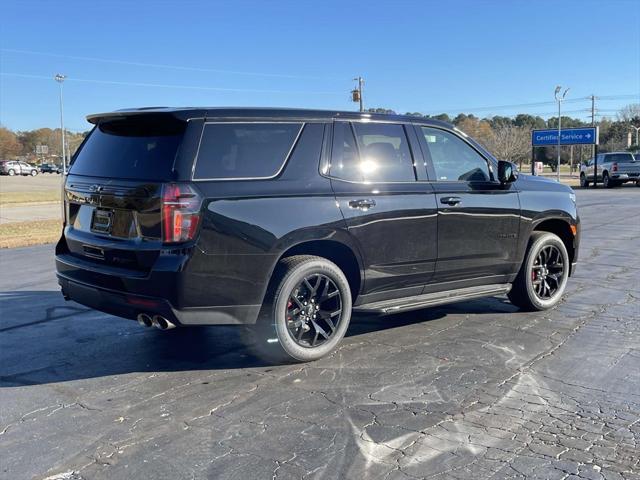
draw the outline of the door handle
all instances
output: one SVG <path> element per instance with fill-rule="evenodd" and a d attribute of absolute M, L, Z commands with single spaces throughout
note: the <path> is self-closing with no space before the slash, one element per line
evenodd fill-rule
<path fill-rule="evenodd" d="M 460 204 L 462 200 L 461 199 L 460 197 L 443 197 L 441 198 L 440 199 L 440 203 L 448 205 L 453 206 Z"/>
<path fill-rule="evenodd" d="M 355 200 L 349 200 L 348 204 L 350 208 L 359 209 L 365 211 L 375 206 L 376 204 L 375 200 L 371 199 L 359 199 Z"/>

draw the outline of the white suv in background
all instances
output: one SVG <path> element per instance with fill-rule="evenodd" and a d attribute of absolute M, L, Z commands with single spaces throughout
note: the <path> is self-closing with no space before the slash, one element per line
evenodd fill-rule
<path fill-rule="evenodd" d="M 19 161 L 5 161 L 0 164 L 0 174 L 12 176 L 16 175 L 20 175 L 29 176 L 27 175 L 36 176 L 38 173 L 38 169 L 35 167 L 25 162 Z"/>

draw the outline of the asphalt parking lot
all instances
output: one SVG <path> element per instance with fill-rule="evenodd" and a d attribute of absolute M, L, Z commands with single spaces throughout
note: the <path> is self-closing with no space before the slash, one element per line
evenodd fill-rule
<path fill-rule="evenodd" d="M 577 191 L 583 230 L 579 267 L 559 308 L 545 313 L 522 313 L 500 297 L 386 317 L 355 317 L 341 348 L 323 360 L 305 365 L 268 365 L 252 355 L 237 327 L 161 332 L 62 301 L 54 276 L 52 245 L 0 251 L 0 477 L 8 479 L 122 479 L 141 478 L 308 479 L 325 478 L 372 479 L 443 478 L 640 479 L 640 188 L 629 188 Z"/>

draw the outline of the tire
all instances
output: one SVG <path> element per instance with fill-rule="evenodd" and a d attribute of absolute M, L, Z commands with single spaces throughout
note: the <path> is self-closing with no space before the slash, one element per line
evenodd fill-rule
<path fill-rule="evenodd" d="M 611 181 L 609 176 L 607 172 L 604 172 L 603 175 L 603 186 L 606 188 L 613 188 L 613 182 Z"/>
<path fill-rule="evenodd" d="M 280 261 L 275 270 L 257 322 L 252 330 L 255 338 L 254 346 L 260 356 L 271 362 L 306 362 L 316 360 L 328 354 L 340 343 L 346 332 L 351 318 L 352 298 L 349 284 L 344 274 L 337 265 L 322 257 L 302 255 L 285 258 Z M 318 290 L 314 296 L 311 286 Z M 328 315 L 330 321 L 325 320 Z M 318 279 L 323 279 L 317 284 Z"/>
<path fill-rule="evenodd" d="M 566 287 L 570 265 L 567 249 L 561 239 L 553 233 L 545 232 L 534 232 L 530 239 L 525 259 L 508 295 L 511 303 L 527 311 L 536 311 L 547 310 L 556 306 L 561 299 Z M 555 259 L 561 260 L 561 271 Z M 545 283 L 549 288 L 549 292 L 546 291 Z M 543 262 L 546 255 L 548 263 Z M 544 269 L 539 267 L 544 265 Z"/>
<path fill-rule="evenodd" d="M 33 177 L 37 176 L 38 172 L 36 170 L 32 170 L 30 174 Z"/>
<path fill-rule="evenodd" d="M 580 176 L 580 184 L 581 188 L 587 188 L 589 187 L 589 183 L 586 178 L 586 176 L 583 172 Z"/>
<path fill-rule="evenodd" d="M 8 171 L 8 175 L 10 176 L 14 176 L 15 175 L 15 171 L 13 169 L 9 169 Z"/>

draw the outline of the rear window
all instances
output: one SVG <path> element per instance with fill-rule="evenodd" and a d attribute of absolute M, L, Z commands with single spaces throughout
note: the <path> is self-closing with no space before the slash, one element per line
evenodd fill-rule
<path fill-rule="evenodd" d="M 140 180 L 166 180 L 172 178 L 172 172 L 176 154 L 181 143 L 186 123 L 166 118 L 140 121 L 123 120 L 100 123 L 92 132 L 74 159 L 69 173 L 81 175 Z"/>
<path fill-rule="evenodd" d="M 633 162 L 636 160 L 635 159 L 631 153 L 620 153 L 616 154 L 612 154 L 607 156 L 607 161 L 624 163 L 625 162 Z"/>
<path fill-rule="evenodd" d="M 275 176 L 282 168 L 302 127 L 302 123 L 210 123 L 205 125 L 196 163 L 194 179 L 232 179 L 267 178 Z"/>

